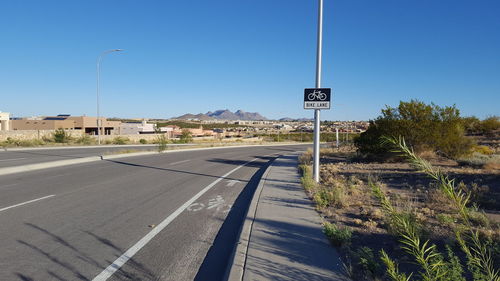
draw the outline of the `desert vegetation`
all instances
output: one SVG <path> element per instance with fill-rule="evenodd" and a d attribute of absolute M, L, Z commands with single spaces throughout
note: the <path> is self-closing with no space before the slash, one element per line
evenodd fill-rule
<path fill-rule="evenodd" d="M 498 127 L 488 125 L 488 129 L 471 131 L 455 107 L 442 107 L 412 101 L 407 103 L 402 102 L 398 108 L 385 108 L 380 117 L 370 123 L 370 128 L 355 141 L 356 147 L 347 147 L 323 149 L 321 153 L 320 182 L 316 183 L 311 178 L 311 151 L 305 153 L 299 158 L 302 184 L 324 220 L 324 233 L 341 253 L 346 273 L 354 280 L 500 280 L 500 177 L 498 141 Z M 498 122 L 498 117 L 483 119 L 488 124 Z"/>
<path fill-rule="evenodd" d="M 387 106 L 379 117 L 371 121 L 368 130 L 361 135 L 354 141 L 359 153 L 365 156 L 380 157 L 390 157 L 389 148 L 380 141 L 383 136 L 396 137 L 402 136 L 410 146 L 418 153 L 425 151 L 435 152 L 449 158 L 468 157 L 474 150 L 475 140 L 466 136 L 466 132 L 470 133 L 477 132 L 490 135 L 500 128 L 500 121 L 498 117 L 491 117 L 481 121 L 474 117 L 462 118 L 458 109 L 454 106 L 441 107 L 434 104 L 426 104 L 416 100 L 408 102 L 401 102 L 397 108 Z"/>

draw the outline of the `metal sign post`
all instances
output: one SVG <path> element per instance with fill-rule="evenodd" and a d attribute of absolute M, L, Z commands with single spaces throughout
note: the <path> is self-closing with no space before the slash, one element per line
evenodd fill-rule
<path fill-rule="evenodd" d="M 315 87 L 320 89 L 321 85 L 321 75 L 322 53 L 322 34 L 323 12 L 323 0 L 318 0 L 318 24 L 317 47 L 316 74 L 316 82 Z M 315 119 L 314 124 L 314 138 L 313 161 L 313 178 L 315 182 L 319 182 L 319 166 L 320 152 L 319 154 L 320 146 L 320 109 L 315 109 L 315 113 L 314 115 Z"/>
<path fill-rule="evenodd" d="M 330 109 L 331 95 L 331 88 L 321 88 L 321 75 L 322 53 L 322 30 L 323 8 L 323 0 L 319 0 L 318 19 L 317 55 L 316 64 L 316 88 L 304 89 L 304 109 L 314 109 L 314 139 L 313 152 L 313 178 L 315 182 L 319 182 L 320 136 L 320 109 Z"/>

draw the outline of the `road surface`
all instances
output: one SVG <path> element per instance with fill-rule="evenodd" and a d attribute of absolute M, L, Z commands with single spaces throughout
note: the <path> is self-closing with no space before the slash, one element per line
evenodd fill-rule
<path fill-rule="evenodd" d="M 278 155 L 304 150 L 306 145 L 213 149 L 108 160 L 37 171 L 0 176 L 0 280 L 221 280 L 240 226 L 250 199 L 259 179 L 267 164 Z"/>

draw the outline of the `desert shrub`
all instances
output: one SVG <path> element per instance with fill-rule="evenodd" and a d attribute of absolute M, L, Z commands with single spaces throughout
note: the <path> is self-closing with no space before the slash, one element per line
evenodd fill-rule
<path fill-rule="evenodd" d="M 123 137 L 117 136 L 119 137 L 115 137 L 112 141 L 113 144 L 122 145 L 123 145 L 129 142 L 129 139 L 125 137 Z"/>
<path fill-rule="evenodd" d="M 316 185 L 316 182 L 313 180 L 312 175 L 312 170 L 311 166 L 302 164 L 302 165 L 299 166 L 299 170 L 301 173 L 301 179 L 300 179 L 303 186 L 306 191 L 310 192 L 315 189 Z"/>
<path fill-rule="evenodd" d="M 470 222 L 474 225 L 485 227 L 489 227 L 490 223 L 490 221 L 484 212 L 477 210 L 471 210 L 469 213 L 469 218 Z"/>
<path fill-rule="evenodd" d="M 179 140 L 180 143 L 189 143 L 193 141 L 192 134 L 189 130 L 185 129 L 181 131 L 183 132 L 182 133 Z"/>
<path fill-rule="evenodd" d="M 486 155 L 492 155 L 494 152 L 495 151 L 488 146 L 481 145 L 477 145 L 472 148 L 473 152 L 475 152 Z"/>
<path fill-rule="evenodd" d="M 436 218 L 440 223 L 448 225 L 452 225 L 455 221 L 455 220 L 451 215 L 445 214 L 438 214 L 437 213 Z"/>
<path fill-rule="evenodd" d="M 380 269 L 380 265 L 377 260 L 374 253 L 373 254 L 373 250 L 367 247 L 360 247 L 355 251 L 353 255 L 356 260 L 357 260 L 357 264 L 364 272 L 364 273 L 374 277 L 376 274 Z"/>
<path fill-rule="evenodd" d="M 484 134 L 489 135 L 500 129 L 500 116 L 493 116 L 483 119 L 485 120 L 480 120 L 476 117 L 472 116 L 463 118 L 464 126 L 468 134 Z"/>
<path fill-rule="evenodd" d="M 63 129 L 61 128 L 60 128 L 56 130 L 55 131 L 53 134 L 53 138 L 56 143 L 66 143 L 70 142 L 71 138 L 70 134 Z"/>
<path fill-rule="evenodd" d="M 352 231 L 347 227 L 340 228 L 338 227 L 334 224 L 327 222 L 325 222 L 323 231 L 325 234 L 329 239 L 333 245 L 337 246 L 341 246 L 350 242 L 352 235 Z"/>
<path fill-rule="evenodd" d="M 299 157 L 299 162 L 300 164 L 309 165 L 312 163 L 312 153 L 313 155 L 312 149 L 309 148 L 306 152 L 302 153 Z"/>
<path fill-rule="evenodd" d="M 478 131 L 483 134 L 491 134 L 495 131 L 500 129 L 500 117 L 498 116 L 493 116 L 483 120 L 480 122 Z"/>
<path fill-rule="evenodd" d="M 89 145 L 95 143 L 95 140 L 91 137 L 88 135 L 85 134 L 75 139 L 75 142 L 79 144 Z"/>
<path fill-rule="evenodd" d="M 146 139 L 141 139 L 140 138 L 139 143 L 143 144 L 147 144 L 148 143 Z"/>
<path fill-rule="evenodd" d="M 7 147 L 13 146 L 20 147 L 27 147 L 40 146 L 45 144 L 46 143 L 42 140 L 35 139 L 29 140 L 16 139 L 14 138 L 8 137 L 6 140 L 0 143 L 0 146 Z"/>
<path fill-rule="evenodd" d="M 474 116 L 469 116 L 471 117 L 463 117 L 462 120 L 463 125 L 465 130 L 467 134 L 476 134 L 480 133 L 478 131 L 480 126 L 481 120 Z"/>
<path fill-rule="evenodd" d="M 329 195 L 324 189 L 320 189 L 320 190 L 316 192 L 313 196 L 313 200 L 319 208 L 323 208 L 328 206 L 329 198 L 328 199 Z"/>
<path fill-rule="evenodd" d="M 390 136 L 395 137 L 400 136 L 404 137 L 408 144 L 417 152 L 428 150 L 438 151 L 448 156 L 453 158 L 468 154 L 470 151 L 473 143 L 470 139 L 466 138 L 462 119 L 459 114 L 459 110 L 454 106 L 441 107 L 431 103 L 430 105 L 424 103 L 416 100 L 408 102 L 401 101 L 397 108 L 393 108 L 388 106 L 382 110 L 382 115 L 376 119 L 371 121 L 368 129 L 357 138 L 355 140 L 355 144 L 359 152 L 366 155 L 379 156 L 385 156 L 390 155 L 390 148 L 381 143 L 382 136 Z"/>

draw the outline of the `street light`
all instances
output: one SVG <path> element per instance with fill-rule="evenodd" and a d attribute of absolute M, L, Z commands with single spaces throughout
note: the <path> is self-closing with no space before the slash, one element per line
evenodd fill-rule
<path fill-rule="evenodd" d="M 99 90 L 100 70 L 100 64 L 103 57 L 104 56 L 109 53 L 123 51 L 123 49 L 111 49 L 113 50 L 108 50 L 103 52 L 98 56 L 97 61 L 96 67 L 97 71 L 97 83 L 96 87 L 97 105 L 97 129 L 98 143 L 100 146 L 101 142 L 100 132 L 101 130 L 100 114 L 99 101 Z"/>

